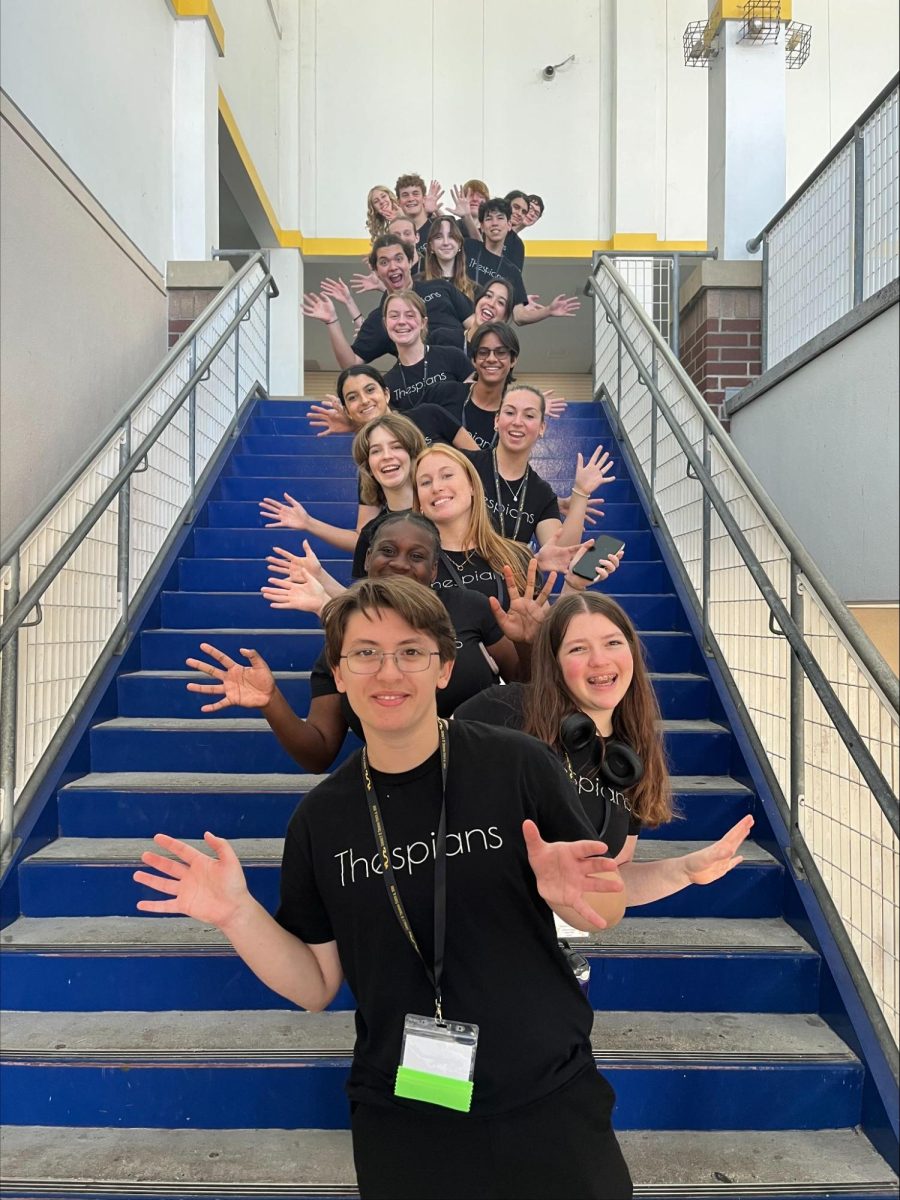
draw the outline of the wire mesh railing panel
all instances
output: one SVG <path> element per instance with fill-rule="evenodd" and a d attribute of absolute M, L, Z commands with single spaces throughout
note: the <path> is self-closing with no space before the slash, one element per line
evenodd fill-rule
<path fill-rule="evenodd" d="M 853 624 L 743 465 L 729 437 L 705 410 L 703 400 L 641 315 L 642 306 L 618 278 L 612 265 L 602 258 L 595 271 L 597 358 L 607 372 L 621 360 L 620 430 L 637 469 L 637 478 L 693 589 L 696 615 L 711 646 L 716 646 L 765 756 L 776 796 L 789 827 L 792 851 L 809 853 L 834 903 L 859 962 L 847 951 L 849 970 L 858 987 L 869 987 L 896 1044 L 898 1033 L 897 946 L 898 839 L 893 829 L 900 781 L 900 743 L 896 705 L 871 647 L 861 650 Z M 814 575 L 829 602 L 822 601 L 801 571 Z M 606 319 L 607 311 L 616 314 L 622 334 Z M 799 640 L 793 650 L 786 633 Z"/>
<path fill-rule="evenodd" d="M 121 424 L 68 490 L 4 563 L 0 579 L 3 596 L 4 648 L 2 659 L 3 708 L 9 715 L 0 724 L 0 781 L 3 849 L 10 840 L 16 798 L 33 774 L 112 639 L 122 639 L 128 627 L 129 605 L 156 564 L 161 550 L 191 507 L 197 481 L 234 424 L 239 406 L 257 384 L 267 379 L 269 274 L 258 261 L 236 279 L 219 302 L 167 360 L 165 368 L 130 407 Z M 187 385 L 205 363 L 205 369 L 191 392 Z M 245 320 L 236 320 L 242 304 L 250 304 Z"/>
<path fill-rule="evenodd" d="M 863 128 L 864 162 L 864 237 L 863 298 L 867 298 L 896 278 L 900 272 L 900 136 L 900 93 L 894 91 L 872 116 Z"/>
<path fill-rule="evenodd" d="M 672 331 L 673 309 L 673 266 L 671 258 L 662 257 L 616 256 L 616 266 L 640 305 L 656 326 L 665 340 L 669 343 Z"/>
<path fill-rule="evenodd" d="M 767 338 L 767 367 L 773 366 L 850 310 L 853 304 L 853 229 L 854 149 L 852 143 L 846 146 L 768 234 L 768 274 L 766 304 Z"/>
<path fill-rule="evenodd" d="M 898 843 L 884 815 L 811 685 L 804 688 L 805 761 L 803 802 L 799 811 L 803 836 L 831 894 L 895 1040 L 900 1036 L 900 999 L 897 992 L 900 951 L 895 915 L 900 896 Z M 802 580 L 803 618 L 806 638 L 823 670 L 890 786 L 896 792 L 900 783 L 900 728 L 879 693 L 833 626 L 811 584 Z"/>

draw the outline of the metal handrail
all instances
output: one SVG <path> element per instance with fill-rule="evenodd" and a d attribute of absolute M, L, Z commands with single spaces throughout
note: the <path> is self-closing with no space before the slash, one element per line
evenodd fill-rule
<path fill-rule="evenodd" d="M 138 447 L 132 452 L 82 519 L 11 611 L 0 627 L 0 652 L 20 627 L 25 619 L 104 513 L 109 504 L 145 458 L 150 449 L 161 436 L 186 399 L 257 299 L 268 286 L 270 277 L 266 275 L 236 312 L 225 329 Z M 233 289 L 235 285 L 232 280 L 228 286 Z M 177 349 L 183 354 L 183 345 Z M 19 546 L 12 553 L 18 553 Z"/>
<path fill-rule="evenodd" d="M 825 156 L 808 175 L 757 235 L 747 241 L 746 248 L 749 253 L 757 253 L 766 235 L 796 203 L 844 148 L 855 139 L 859 129 L 897 87 L 900 80 L 899 72 L 888 83 L 840 139 L 836 142 Z"/>
<path fill-rule="evenodd" d="M 703 652 L 717 662 L 786 830 L 789 859 L 797 878 L 810 886 L 872 1030 L 894 1085 L 899 1080 L 896 1037 L 883 1006 L 891 1006 L 890 996 L 877 994 L 826 879 L 800 819 L 805 796 L 804 689 L 808 682 L 850 758 L 896 840 L 900 833 L 900 803 L 803 635 L 803 591 L 814 597 L 815 611 L 832 620 L 831 633 L 841 639 L 849 657 L 867 677 L 874 697 L 882 696 L 886 716 L 896 718 L 897 681 L 858 628 L 786 524 L 716 419 L 707 411 L 698 392 L 618 272 L 609 262 L 598 264 L 584 291 L 595 295 L 607 323 L 615 330 L 618 349 L 617 400 L 610 413 L 638 482 L 649 499 L 651 519 L 676 557 L 703 633 Z M 782 783 L 732 670 L 732 664 L 714 632 L 710 609 L 712 591 L 710 546 L 713 511 L 768 609 L 770 631 L 783 636 L 789 651 L 789 711 L 783 713 L 789 732 L 789 787 Z M 687 475 L 702 488 L 702 580 L 695 582 L 656 497 L 658 413 L 667 424 L 666 440 L 674 440 L 687 462 Z M 778 542 L 789 568 L 789 602 L 783 601 L 713 477 L 713 437 L 717 459 L 756 505 L 753 523 Z M 637 373 L 627 387 L 645 389 L 649 397 L 649 479 L 645 470 L 648 448 L 637 451 L 624 422 L 621 359 L 623 345 Z M 684 421 L 702 418 L 702 453 L 675 416 L 657 384 L 662 365 L 693 408 Z M 649 350 L 623 327 L 623 302 L 650 339 Z M 636 428 L 646 430 L 646 406 L 628 409 Z M 616 290 L 601 288 L 596 276 L 600 269 Z M 876 1086 L 884 1094 L 886 1074 Z"/>
<path fill-rule="evenodd" d="M 592 277 L 595 293 L 606 311 L 607 317 L 624 343 L 644 384 L 650 392 L 714 509 L 743 560 L 816 693 L 882 810 L 894 833 L 900 835 L 900 804 L 867 747 L 862 744 L 855 727 L 810 649 L 803 634 L 797 626 L 732 514 L 708 470 L 697 454 L 626 334 L 612 308 Z M 723 430 L 720 437 L 728 438 Z"/>
<path fill-rule="evenodd" d="M 217 294 L 169 351 L 150 375 L 82 455 L 74 466 L 44 503 L 17 528 L 0 547 L 0 569 L 6 566 L 28 538 L 74 485 L 106 444 L 125 423 L 172 366 L 183 352 L 184 346 L 199 330 L 221 303 L 221 295 Z M 229 290 L 238 285 L 258 262 L 269 272 L 268 255 L 264 252 L 257 252 L 227 283 Z M 275 299 L 279 294 L 274 278 L 268 273 L 269 299 Z"/>
<path fill-rule="evenodd" d="M 894 711 L 900 714 L 900 682 L 841 600 L 775 505 L 736 446 L 702 398 L 681 363 L 672 353 L 653 323 L 639 304 L 634 304 L 634 311 L 655 344 L 657 351 L 666 357 L 667 364 L 682 384 L 694 410 L 731 464 L 774 531 L 813 586 L 839 631 Z M 584 288 L 585 295 L 595 294 L 606 306 L 595 279 L 599 261 Z M 620 289 L 627 289 L 627 284 L 613 265 L 607 262 L 606 267 Z"/>

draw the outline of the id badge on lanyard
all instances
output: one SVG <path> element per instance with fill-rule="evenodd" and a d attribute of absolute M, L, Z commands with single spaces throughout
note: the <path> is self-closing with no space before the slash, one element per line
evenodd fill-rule
<path fill-rule="evenodd" d="M 361 762 L 366 798 L 376 842 L 382 862 L 382 873 L 391 906 L 404 934 L 422 963 L 435 995 L 435 1016 L 407 1014 L 394 1092 L 399 1097 L 418 1100 L 466 1112 L 471 1108 L 478 1025 L 447 1020 L 443 1016 L 441 990 L 446 932 L 446 791 L 449 754 L 446 722 L 438 720 L 439 729 L 442 787 L 442 803 L 435 845 L 434 954 L 433 969 L 424 959 L 402 902 L 392 866 L 390 851 L 378 801 L 369 771 L 366 748 L 362 749 Z"/>

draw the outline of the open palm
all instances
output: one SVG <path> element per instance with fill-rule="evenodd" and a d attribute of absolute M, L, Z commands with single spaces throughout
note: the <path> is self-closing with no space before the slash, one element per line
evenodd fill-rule
<path fill-rule="evenodd" d="M 551 573 L 540 592 L 535 597 L 534 593 L 537 570 L 537 560 L 533 557 L 528 567 L 524 592 L 519 593 L 511 567 L 504 564 L 503 572 L 510 601 L 508 610 L 504 610 L 495 597 L 489 597 L 492 612 L 503 634 L 512 641 L 522 644 L 533 642 L 539 628 L 549 613 L 548 601 L 557 577 L 555 572 Z"/>
<path fill-rule="evenodd" d="M 685 857 L 684 868 L 691 883 L 705 885 L 716 881 L 742 862 L 743 858 L 736 853 L 748 835 L 754 823 L 753 816 L 747 815 L 738 822 L 718 841 Z"/>
<path fill-rule="evenodd" d="M 218 927 L 228 922 L 248 895 L 244 872 L 236 855 L 228 842 L 207 832 L 203 839 L 215 853 L 215 857 L 197 848 L 163 834 L 157 834 L 153 840 L 172 857 L 150 851 L 142 853 L 141 862 L 159 874 L 138 870 L 132 875 L 135 881 L 169 897 L 165 900 L 142 900 L 137 903 L 139 911 L 184 915 Z"/>
<path fill-rule="evenodd" d="M 245 666 L 237 663 L 226 654 L 210 644 L 202 643 L 200 647 L 202 652 L 215 660 L 218 666 L 193 657 L 186 660 L 187 666 L 216 680 L 216 684 L 187 683 L 187 690 L 202 694 L 222 697 L 218 702 L 203 704 L 201 712 L 214 712 L 230 706 L 261 708 L 268 704 L 276 689 L 275 679 L 267 663 L 254 649 L 241 649 L 240 653 L 248 659 L 249 665 Z"/>

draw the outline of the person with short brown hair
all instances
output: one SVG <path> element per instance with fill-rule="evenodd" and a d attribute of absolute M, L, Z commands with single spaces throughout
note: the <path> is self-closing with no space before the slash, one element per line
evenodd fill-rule
<path fill-rule="evenodd" d="M 436 695 L 450 683 L 456 650 L 447 612 L 433 593 L 407 578 L 366 580 L 324 609 L 327 651 L 336 684 L 360 718 L 366 744 L 305 796 L 288 824 L 282 863 L 280 904 L 274 919 L 250 894 L 238 859 L 228 842 L 207 832 L 205 841 L 216 857 L 161 834 L 155 840 L 165 854 L 146 852 L 134 879 L 166 897 L 138 902 L 140 911 L 184 915 L 218 927 L 260 980 L 293 1003 L 316 1012 L 329 1007 L 345 978 L 357 1003 L 356 1040 L 347 1087 L 357 1180 L 362 1199 L 421 1200 L 477 1194 L 516 1197 L 578 1196 L 586 1200 L 631 1200 L 632 1183 L 610 1122 L 614 1091 L 596 1070 L 590 1038 L 593 1012 L 557 942 L 552 913 L 586 931 L 618 922 L 625 899 L 618 873 L 595 837 L 559 762 L 548 748 L 522 734 L 469 722 L 439 722 Z"/>

